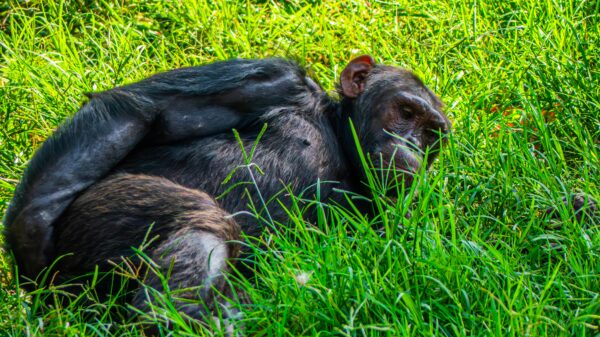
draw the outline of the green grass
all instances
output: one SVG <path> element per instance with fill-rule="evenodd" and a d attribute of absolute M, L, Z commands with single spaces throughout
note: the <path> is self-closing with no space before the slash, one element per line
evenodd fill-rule
<path fill-rule="evenodd" d="M 431 171 L 420 176 L 414 199 L 396 204 L 377 196 L 378 216 L 369 220 L 357 212 L 323 205 L 318 224 L 307 224 L 300 209 L 292 209 L 289 230 L 271 231 L 265 237 L 270 250 L 259 252 L 257 279 L 241 283 L 253 301 L 241 322 L 257 336 L 600 336 L 600 225 L 596 222 L 576 223 L 561 198 L 572 192 L 586 192 L 600 201 L 600 21 L 598 1 L 368 1 L 216 1 L 208 3 L 201 1 L 22 1 L 0 1 L 0 211 L 4 211 L 32 153 L 64 119 L 74 113 L 85 100 L 84 93 L 138 80 L 158 71 L 235 57 L 254 58 L 277 55 L 293 58 L 304 64 L 327 90 L 332 90 L 345 63 L 357 54 L 370 53 L 380 62 L 413 69 L 444 101 L 455 132 Z M 113 301 L 39 311 L 38 294 L 19 292 L 8 252 L 0 250 L 0 336 L 49 336 L 142 335 L 134 321 L 119 325 L 110 317 Z M 174 335 L 208 334 L 210 329 L 190 327 L 169 305 L 167 296 L 157 296 L 168 303 L 155 309 L 169 319 Z M 560 219 L 551 221 L 541 216 L 550 205 L 559 209 Z M 402 220 L 409 202 L 412 219 Z"/>

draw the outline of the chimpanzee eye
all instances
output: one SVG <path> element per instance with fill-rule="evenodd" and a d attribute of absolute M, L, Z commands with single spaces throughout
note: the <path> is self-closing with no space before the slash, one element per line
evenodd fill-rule
<path fill-rule="evenodd" d="M 407 106 L 403 106 L 399 108 L 399 111 L 402 117 L 406 119 L 411 119 L 415 117 L 415 110 L 411 107 Z"/>

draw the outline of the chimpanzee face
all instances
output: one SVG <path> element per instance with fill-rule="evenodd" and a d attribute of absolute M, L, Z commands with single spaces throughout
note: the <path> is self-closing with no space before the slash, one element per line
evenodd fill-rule
<path fill-rule="evenodd" d="M 369 72 L 365 79 L 364 90 L 356 99 L 353 119 L 357 125 L 357 129 L 361 130 L 361 144 L 364 150 L 369 153 L 376 168 L 389 169 L 394 169 L 402 175 L 406 186 L 412 184 L 412 176 L 421 169 L 423 164 L 430 165 L 439 152 L 440 146 L 445 139 L 450 129 L 451 123 L 442 111 L 442 104 L 437 96 L 423 84 L 421 80 L 409 71 L 397 68 L 377 65 Z"/>

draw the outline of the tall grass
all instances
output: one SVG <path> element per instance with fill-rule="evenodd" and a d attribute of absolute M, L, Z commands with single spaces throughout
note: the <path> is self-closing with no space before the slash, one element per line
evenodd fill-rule
<path fill-rule="evenodd" d="M 41 142 L 85 101 L 84 92 L 98 91 L 140 79 L 158 71 L 235 57 L 254 58 L 277 55 L 297 59 L 328 91 L 333 89 L 343 65 L 353 56 L 370 52 L 379 62 L 413 69 L 444 100 L 454 131 L 431 171 L 420 174 L 413 198 L 396 202 L 383 198 L 380 176 L 374 171 L 371 184 L 378 214 L 369 218 L 352 209 L 320 204 L 318 223 L 307 223 L 300 206 L 291 209 L 288 227 L 269 231 L 261 239 L 266 250 L 255 244 L 257 278 L 239 281 L 252 300 L 240 322 L 248 333 L 260 336 L 600 336 L 600 226 L 591 218 L 580 224 L 573 220 L 573 211 L 561 199 L 573 192 L 584 192 L 600 200 L 600 34 L 600 4 L 596 1 L 338 1 L 148 1 L 19 1 L 0 2 L 0 207 L 4 211 L 27 162 Z M 93 291 L 85 295 L 86 305 L 70 305 L 40 312 L 40 297 L 48 292 L 27 294 L 19 290 L 7 251 L 0 251 L 0 336 L 51 336 L 142 335 L 136 320 L 121 325 L 113 313 L 119 301 L 94 301 Z M 216 327 L 193 327 L 170 306 L 169 295 L 156 294 L 156 316 L 167 317 L 169 329 L 178 336 L 224 332 Z M 543 216 L 547 207 L 556 207 L 560 218 L 553 221 Z M 410 207 L 411 218 L 404 217 Z"/>

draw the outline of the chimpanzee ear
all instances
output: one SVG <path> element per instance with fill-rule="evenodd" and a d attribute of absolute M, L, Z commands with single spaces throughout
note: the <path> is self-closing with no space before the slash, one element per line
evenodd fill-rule
<path fill-rule="evenodd" d="M 350 98 L 354 98 L 364 91 L 366 75 L 371 71 L 375 63 L 373 57 L 369 55 L 362 55 L 352 60 L 345 68 L 342 72 L 340 80 L 343 95 Z"/>

